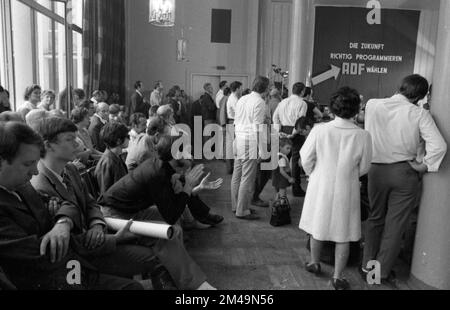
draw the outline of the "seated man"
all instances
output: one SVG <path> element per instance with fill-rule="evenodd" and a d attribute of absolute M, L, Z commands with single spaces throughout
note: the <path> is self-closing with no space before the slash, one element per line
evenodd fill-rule
<path fill-rule="evenodd" d="M 18 289 L 143 289 L 139 283 L 125 278 L 99 273 L 97 268 L 80 254 L 81 245 L 76 238 L 71 238 L 70 231 L 74 222 L 62 212 L 56 214 L 56 225 L 38 193 L 32 187 L 29 182 L 32 176 L 37 174 L 37 163 L 44 148 L 42 138 L 22 122 L 0 123 L 0 264 L 8 277 Z M 79 281 L 69 282 L 69 274 L 68 263 L 78 263 L 81 267 Z M 116 234 L 117 243 L 123 242 L 124 230 Z M 70 207 L 68 203 L 64 203 L 64 207 Z"/>
<path fill-rule="evenodd" d="M 123 216 L 136 219 L 146 215 L 150 206 L 155 205 L 164 221 L 172 225 L 177 222 L 187 205 L 193 216 L 200 222 L 209 225 L 216 225 L 223 221 L 223 217 L 209 213 L 210 208 L 204 204 L 198 196 L 199 192 L 219 188 L 222 182 L 222 178 L 212 183 L 207 181 L 209 175 L 202 179 L 204 166 L 200 165 L 188 170 L 191 164 L 182 159 L 177 160 L 172 157 L 172 144 L 177 138 L 164 135 L 159 138 L 156 149 L 159 159 L 150 159 L 144 162 L 136 169 L 120 180 L 99 198 L 99 202 L 104 206 L 104 210 L 111 214 Z"/>
<path fill-rule="evenodd" d="M 86 245 L 92 249 L 103 243 L 105 238 L 104 230 L 105 224 L 103 216 L 97 204 L 89 194 L 87 187 L 74 167 L 68 163 L 72 160 L 77 146 L 75 139 L 76 128 L 71 121 L 64 119 L 48 119 L 41 122 L 36 129 L 42 136 L 44 140 L 46 151 L 38 165 L 39 175 L 32 180 L 33 186 L 40 191 L 44 192 L 50 196 L 55 196 L 71 202 L 78 207 L 79 213 L 72 209 L 66 210 L 65 214 L 70 215 L 79 230 L 87 230 L 86 238 Z M 180 233 L 180 238 L 172 240 L 158 240 L 144 246 L 137 246 L 135 250 L 126 252 L 122 251 L 117 254 L 129 258 L 135 258 L 137 262 L 128 264 L 118 258 L 114 258 L 111 254 L 107 257 L 93 258 L 100 268 L 114 268 L 119 271 L 123 269 L 136 268 L 133 264 L 138 266 L 140 262 L 147 262 L 150 255 L 156 255 L 169 272 L 179 289 L 201 289 L 210 287 L 206 281 L 206 277 L 196 264 L 192 260 L 187 253 L 182 242 L 182 237 Z M 166 276 L 158 267 L 152 281 L 157 283 L 156 288 L 170 288 L 170 277 Z M 145 272 L 136 272 L 136 274 Z"/>
<path fill-rule="evenodd" d="M 125 148 L 128 146 L 129 139 L 128 128 L 123 124 L 116 122 L 110 122 L 104 126 L 100 134 L 100 137 L 104 142 L 106 146 L 106 150 L 97 164 L 95 171 L 95 175 L 99 186 L 100 194 L 102 194 L 107 191 L 110 187 L 123 177 L 128 174 L 127 168 L 120 156 Z"/>
<path fill-rule="evenodd" d="M 156 139 L 155 138 L 158 134 L 163 133 L 165 129 L 165 125 L 163 121 L 158 117 L 151 117 L 149 120 L 147 129 L 146 133 L 138 138 L 132 146 L 128 148 L 128 152 L 126 160 L 126 166 L 130 172 L 137 168 L 141 164 L 145 161 L 151 158 L 155 159 L 157 158 L 157 154 L 154 148 L 155 143 Z"/>

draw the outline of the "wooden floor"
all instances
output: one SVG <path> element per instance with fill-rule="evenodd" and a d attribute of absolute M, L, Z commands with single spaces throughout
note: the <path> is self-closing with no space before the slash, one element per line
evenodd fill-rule
<path fill-rule="evenodd" d="M 202 195 L 202 199 L 212 208 L 211 212 L 222 215 L 226 218 L 223 223 L 214 228 L 203 230 L 192 231 L 187 233 L 188 238 L 186 246 L 193 257 L 205 272 L 209 282 L 220 290 L 332 290 L 329 279 L 332 275 L 333 270 L 332 266 L 322 265 L 325 276 L 318 278 L 303 269 L 304 263 L 309 260 L 309 253 L 306 249 L 306 234 L 298 229 L 303 198 L 294 198 L 289 192 L 289 197 L 292 208 L 292 225 L 276 228 L 269 225 L 270 213 L 269 209 L 253 207 L 262 218 L 257 221 L 238 220 L 231 212 L 230 191 L 230 183 L 231 177 L 225 173 L 225 162 L 217 161 L 205 164 L 212 172 L 212 179 L 220 177 L 224 178 L 224 184 L 220 190 Z M 386 286 L 367 286 L 360 277 L 356 267 L 346 269 L 345 276 L 349 281 L 353 289 L 364 290 L 376 290 L 393 289 Z M 407 266 L 399 264 L 396 269 L 399 280 L 398 289 L 411 289 L 407 282 L 408 274 Z M 273 198 L 273 190 L 270 180 L 260 198 L 267 201 Z"/>

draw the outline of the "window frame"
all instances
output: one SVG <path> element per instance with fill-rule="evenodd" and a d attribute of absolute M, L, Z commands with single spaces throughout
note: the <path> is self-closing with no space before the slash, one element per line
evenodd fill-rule
<path fill-rule="evenodd" d="M 73 66 L 74 57 L 73 56 L 73 38 L 74 32 L 83 34 L 82 28 L 74 24 L 65 23 L 65 18 L 54 12 L 57 2 L 62 3 L 66 6 L 72 7 L 72 0 L 51 0 L 51 10 L 34 0 L 4 0 L 0 2 L 1 9 L 0 12 L 3 34 L 3 42 L 0 42 L 0 48 L 4 48 L 4 59 L 0 61 L 4 61 L 5 72 L 0 73 L 5 77 L 5 81 L 2 80 L 3 86 L 10 91 L 10 96 L 12 100 L 12 108 L 15 110 L 19 104 L 20 99 L 17 92 L 15 80 L 15 69 L 14 48 L 12 22 L 11 1 L 17 1 L 25 5 L 30 8 L 32 51 L 32 76 L 34 81 L 39 81 L 38 37 L 37 14 L 42 14 L 50 19 L 53 34 L 52 37 L 53 80 L 53 85 L 56 85 L 56 74 L 55 57 L 56 53 L 55 48 L 56 37 L 55 32 L 58 23 L 66 27 L 66 41 L 65 45 L 66 61 L 66 78 L 67 82 L 64 88 L 61 84 L 61 89 L 74 85 Z"/>

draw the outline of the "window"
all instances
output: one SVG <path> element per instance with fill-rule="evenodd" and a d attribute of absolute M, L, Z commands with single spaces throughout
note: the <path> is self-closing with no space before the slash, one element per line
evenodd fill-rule
<path fill-rule="evenodd" d="M 6 3 L 11 5 L 11 20 L 9 26 L 1 14 L 0 33 L 0 84 L 8 78 L 4 76 L 7 71 L 5 67 L 7 63 L 4 48 L 7 42 L 4 36 L 6 27 L 12 30 L 11 44 L 12 48 L 11 62 L 15 77 L 12 81 L 13 85 L 8 85 L 10 89 L 16 89 L 11 94 L 16 109 L 24 101 L 23 94 L 26 87 L 32 84 L 38 84 L 44 89 L 53 89 L 57 95 L 66 88 L 67 73 L 66 62 L 66 54 L 65 7 L 64 3 L 51 0 L 1 0 L 0 10 Z M 71 34 L 68 38 L 71 45 L 72 73 L 69 80 L 74 88 L 83 88 L 82 31 L 82 17 L 84 0 L 70 0 L 68 6 L 72 5 L 72 19 Z"/>
<path fill-rule="evenodd" d="M 0 83 L 3 87 L 7 87 L 6 68 L 6 53 L 5 46 L 7 46 L 3 43 L 5 42 L 5 38 L 4 31 L 5 33 L 4 25 L 3 25 L 5 20 L 4 15 L 4 9 L 2 4 L 0 2 Z"/>

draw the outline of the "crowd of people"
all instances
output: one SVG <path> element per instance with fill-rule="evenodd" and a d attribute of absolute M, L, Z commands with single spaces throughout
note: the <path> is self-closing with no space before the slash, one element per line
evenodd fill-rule
<path fill-rule="evenodd" d="M 210 83 L 204 84 L 204 94 L 194 101 L 178 86 L 174 86 L 165 95 L 163 83 L 157 80 L 150 95 L 146 96 L 143 82 L 137 81 L 129 102 L 120 106 L 118 97 L 99 90 L 93 92 L 91 99 L 87 99 L 83 90 L 73 89 L 70 113 L 55 108 L 55 92 L 33 85 L 26 89 L 23 103 L 12 113 L 7 91 L 0 86 L 0 264 L 0 283 L 21 289 L 142 289 L 141 283 L 131 279 L 138 274 L 151 280 L 155 289 L 214 289 L 201 269 L 190 256 L 184 245 L 183 230 L 206 229 L 221 223 L 224 218 L 212 212 L 199 196 L 202 192 L 220 189 L 223 179 L 211 181 L 202 161 L 194 160 L 190 148 L 183 147 L 174 153 L 174 145 L 183 135 L 194 141 L 180 124 L 196 130 L 195 117 L 201 117 L 202 144 L 215 137 L 219 142 L 212 147 L 220 150 L 231 178 L 231 210 L 236 218 L 243 221 L 259 220 L 258 210 L 251 207 L 267 208 L 270 204 L 259 197 L 271 178 L 275 200 L 286 199 L 290 186 L 295 197 L 305 197 L 299 227 L 310 236 L 311 258 L 304 269 L 317 275 L 321 273 L 320 256 L 325 241 L 335 242 L 335 269 L 331 282 L 335 290 L 349 289 L 350 285 L 343 275 L 349 256 L 351 242 L 360 242 L 363 236 L 361 221 L 361 192 L 367 182 L 360 182 L 368 174 L 368 216 L 364 238 L 364 257 L 359 270 L 364 277 L 369 273 L 368 263 L 376 259 L 382 266 L 381 281 L 394 281 L 392 270 L 411 215 L 417 207 L 422 174 L 437 171 L 446 153 L 447 147 L 429 112 L 417 104 L 429 94 L 430 86 L 422 76 L 414 75 L 405 78 L 397 94 L 390 98 L 369 100 L 366 105 L 357 90 L 345 86 L 336 91 L 325 108 L 314 101 L 313 88 L 295 82 L 290 96 L 281 96 L 282 91 L 264 77 L 256 77 L 251 89 L 244 89 L 241 82 L 221 82 L 217 94 Z M 139 237 L 128 231 L 133 221 L 162 221 L 176 227 L 175 237 L 170 240 Z M 74 285 L 66 282 L 67 261 L 78 260 L 83 268 L 83 281 Z M 264 149 L 273 151 L 273 134 L 277 137 L 276 166 L 271 169 L 262 168 L 273 158 L 263 158 Z M 105 218 L 127 219 L 127 226 L 115 233 L 108 231 Z M 203 137 L 203 130 L 213 125 L 222 130 Z M 305 176 L 309 180 L 306 192 L 302 185 Z"/>

